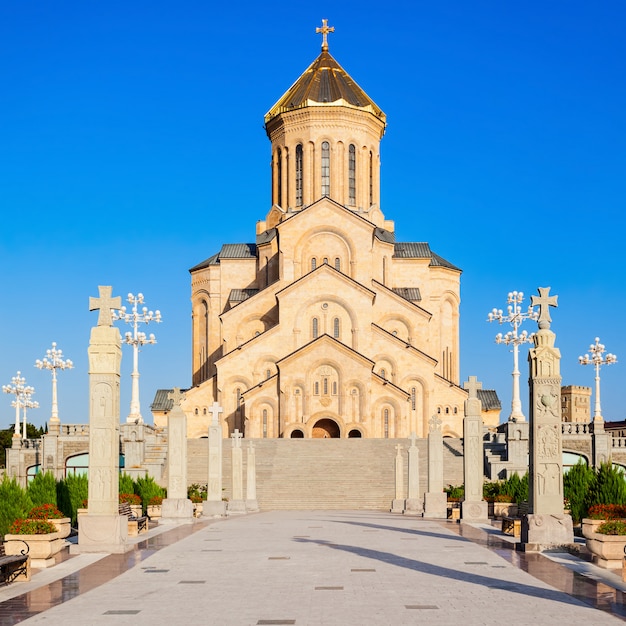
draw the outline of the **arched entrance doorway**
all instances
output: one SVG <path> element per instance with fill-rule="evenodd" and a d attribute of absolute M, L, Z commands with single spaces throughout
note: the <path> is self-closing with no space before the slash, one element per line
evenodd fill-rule
<path fill-rule="evenodd" d="M 349 431 L 348 436 L 350 438 L 360 438 L 362 437 L 362 433 L 357 429 L 353 429 Z"/>
<path fill-rule="evenodd" d="M 291 433 L 290 438 L 304 438 L 304 434 L 302 430 L 296 429 Z"/>
<path fill-rule="evenodd" d="M 340 432 L 339 425 L 333 420 L 328 418 L 324 418 L 315 423 L 312 433 L 312 438 L 340 438 Z"/>

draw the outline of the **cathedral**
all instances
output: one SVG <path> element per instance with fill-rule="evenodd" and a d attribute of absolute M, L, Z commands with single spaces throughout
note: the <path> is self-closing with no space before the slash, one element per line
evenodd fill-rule
<path fill-rule="evenodd" d="M 211 416 L 208 408 L 216 401 L 221 405 L 224 438 L 236 429 L 251 438 L 393 438 L 428 435 L 429 421 L 436 415 L 444 436 L 462 437 L 463 404 L 468 395 L 459 384 L 459 339 L 460 269 L 430 249 L 427 242 L 396 242 L 394 222 L 386 218 L 380 204 L 380 143 L 386 128 L 386 115 L 329 53 L 327 36 L 333 29 L 324 22 L 317 32 L 322 34 L 322 52 L 265 115 L 265 129 L 271 144 L 271 206 L 264 219 L 256 223 L 254 242 L 222 244 L 221 249 L 190 269 L 192 310 L 192 385 L 183 404 L 190 438 L 206 436 Z M 152 406 L 155 426 L 166 426 L 169 407 L 165 390 L 159 390 Z M 487 426 L 497 426 L 500 412 L 485 414 Z"/>

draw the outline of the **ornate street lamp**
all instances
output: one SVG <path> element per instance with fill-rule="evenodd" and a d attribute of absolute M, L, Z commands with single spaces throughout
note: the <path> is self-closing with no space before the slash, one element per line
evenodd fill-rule
<path fill-rule="evenodd" d="M 138 330 L 139 324 L 143 323 L 147 324 L 153 321 L 157 323 L 161 322 L 161 311 L 149 311 L 145 306 L 139 311 L 137 306 L 144 303 L 144 296 L 140 293 L 136 296 L 129 292 L 127 300 L 132 306 L 131 312 L 127 312 L 124 306 L 118 311 L 113 313 L 113 320 L 121 320 L 132 325 L 133 331 L 126 332 L 123 342 L 133 346 L 133 370 L 131 375 L 132 381 L 132 388 L 130 408 L 130 413 L 127 418 L 127 423 L 144 423 L 140 411 L 139 388 L 138 355 L 139 347 L 145 344 L 156 344 L 155 334 L 148 335 Z"/>
<path fill-rule="evenodd" d="M 518 334 L 518 329 L 526 319 L 536 320 L 539 314 L 533 310 L 532 304 L 524 313 L 521 306 L 524 296 L 523 292 L 509 292 L 507 300 L 508 305 L 506 314 L 500 309 L 494 308 L 488 315 L 488 322 L 510 323 L 513 329 L 505 334 L 497 333 L 495 340 L 498 344 L 512 345 L 514 358 L 513 381 L 511 413 L 508 419 L 514 422 L 526 420 L 522 412 L 520 396 L 519 380 L 520 376 L 518 359 L 519 351 L 519 346 L 532 341 L 532 335 L 525 330 Z"/>
<path fill-rule="evenodd" d="M 52 348 L 46 351 L 46 355 L 42 360 L 36 359 L 35 367 L 42 369 L 49 369 L 52 373 L 52 414 L 50 420 L 50 429 L 56 432 L 59 428 L 60 422 L 58 415 L 57 390 L 57 377 L 56 373 L 57 369 L 62 370 L 74 368 L 73 362 L 69 359 L 63 359 L 63 354 L 61 349 L 57 349 L 57 344 L 53 341 Z"/>
<path fill-rule="evenodd" d="M 600 394 L 600 369 L 601 365 L 610 365 L 618 362 L 615 354 L 607 353 L 605 357 L 602 356 L 605 352 L 605 346 L 599 342 L 599 338 L 595 337 L 595 343 L 590 345 L 591 357 L 588 353 L 583 356 L 579 356 L 578 360 L 581 365 L 595 365 L 595 393 L 594 422 L 602 422 L 603 420 L 601 413 Z"/>
<path fill-rule="evenodd" d="M 34 392 L 34 388 L 30 386 L 26 386 L 24 390 L 22 401 L 23 417 L 23 432 L 22 437 L 25 442 L 27 438 L 27 409 L 32 408 L 39 408 L 39 403 L 30 399 L 31 396 Z"/>
<path fill-rule="evenodd" d="M 15 407 L 16 411 L 15 431 L 13 437 L 20 438 L 20 410 L 22 407 L 23 392 L 25 387 L 25 378 L 21 376 L 21 372 L 19 370 L 16 375 L 17 376 L 12 377 L 10 385 L 3 385 L 2 389 L 4 393 L 12 394 L 15 395 L 15 400 L 11 402 L 11 406 Z"/>

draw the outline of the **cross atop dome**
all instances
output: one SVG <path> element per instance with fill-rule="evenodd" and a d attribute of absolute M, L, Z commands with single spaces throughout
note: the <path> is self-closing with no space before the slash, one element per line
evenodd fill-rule
<path fill-rule="evenodd" d="M 335 31 L 335 28 L 327 26 L 328 19 L 322 19 L 322 27 L 316 27 L 316 33 L 322 33 L 322 51 L 327 51 L 328 49 L 327 37 L 328 33 Z"/>

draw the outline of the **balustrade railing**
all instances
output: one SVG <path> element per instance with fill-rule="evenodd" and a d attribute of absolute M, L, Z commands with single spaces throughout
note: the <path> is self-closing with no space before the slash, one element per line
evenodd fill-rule
<path fill-rule="evenodd" d="M 89 436 L 89 424 L 62 424 L 61 427 L 61 435 L 70 436 Z"/>
<path fill-rule="evenodd" d="M 586 436 L 593 433 L 593 424 L 588 423 L 576 422 L 562 422 L 562 435 L 582 435 Z"/>

